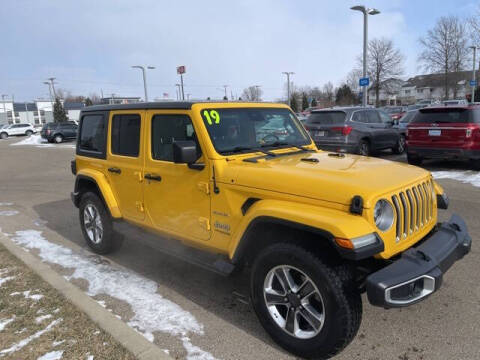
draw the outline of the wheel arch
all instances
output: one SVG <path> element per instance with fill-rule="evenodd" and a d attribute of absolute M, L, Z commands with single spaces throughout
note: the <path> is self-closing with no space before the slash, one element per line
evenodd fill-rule
<path fill-rule="evenodd" d="M 88 191 L 96 192 L 113 218 L 121 218 L 122 216 L 116 199 L 104 175 L 98 171 L 92 170 L 83 170 L 78 173 L 76 177 L 73 198 L 74 205 L 78 207 L 82 194 Z"/>

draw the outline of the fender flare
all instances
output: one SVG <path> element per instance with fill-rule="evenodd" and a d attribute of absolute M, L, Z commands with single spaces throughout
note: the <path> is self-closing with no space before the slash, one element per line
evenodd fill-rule
<path fill-rule="evenodd" d="M 348 212 L 348 206 L 346 211 L 338 210 L 300 203 L 293 203 L 281 200 L 259 200 L 251 206 L 238 226 L 238 230 L 234 233 L 228 250 L 230 258 L 234 264 L 240 260 L 249 246 L 252 238 L 249 234 L 256 224 L 263 222 L 268 222 L 281 224 L 291 226 L 295 228 L 309 231 L 325 238 L 335 246 L 340 251 L 334 240 L 336 238 L 345 238 L 350 239 L 374 232 L 375 230 L 364 217 L 352 214 Z"/>
<path fill-rule="evenodd" d="M 105 175 L 101 172 L 96 170 L 87 169 L 83 169 L 78 172 L 76 177 L 74 194 L 79 194 L 78 183 L 83 179 L 93 182 L 97 187 L 104 202 L 113 218 L 121 218 L 122 216 L 116 199 Z"/>

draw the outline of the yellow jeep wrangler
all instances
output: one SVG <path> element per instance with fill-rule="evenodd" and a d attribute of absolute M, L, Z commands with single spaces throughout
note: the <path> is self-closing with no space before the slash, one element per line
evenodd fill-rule
<path fill-rule="evenodd" d="M 160 102 L 120 105 L 91 106 L 82 111 L 72 172 L 77 175 L 72 200 L 78 208 L 81 228 L 86 241 L 93 251 L 103 255 L 119 247 L 124 233 L 133 227 L 141 231 L 138 238 L 168 253 L 226 275 L 237 269 L 247 269 L 251 278 L 251 301 L 261 323 L 275 341 L 290 352 L 306 358 L 327 358 L 341 351 L 356 335 L 362 318 L 361 292 L 366 292 L 370 304 L 387 308 L 407 306 L 422 300 L 440 288 L 443 275 L 453 263 L 469 252 L 472 243 L 464 221 L 455 214 L 447 223 L 437 224 L 437 208 L 447 208 L 448 200 L 429 172 L 417 167 L 374 158 L 319 151 L 290 108 L 282 104 L 211 102 Z"/>

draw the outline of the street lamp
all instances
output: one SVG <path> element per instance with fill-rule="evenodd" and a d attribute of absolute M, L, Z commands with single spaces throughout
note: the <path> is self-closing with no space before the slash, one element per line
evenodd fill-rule
<path fill-rule="evenodd" d="M 471 101 L 472 105 L 475 101 L 475 88 L 477 84 L 476 83 L 475 68 L 476 68 L 475 64 L 476 60 L 476 51 L 477 47 L 475 46 L 470 46 L 469 48 L 473 50 L 473 64 L 472 77 Z"/>
<path fill-rule="evenodd" d="M 1 95 L 3 106 L 3 113 L 5 114 L 5 118 L 8 123 L 8 117 L 6 111 L 5 102 L 5 98 L 9 95 L 3 94 Z"/>
<path fill-rule="evenodd" d="M 48 86 L 49 92 L 51 103 L 51 110 L 53 114 L 54 103 L 54 100 L 52 95 L 51 84 L 50 82 L 46 81 L 42 83 L 45 84 Z"/>
<path fill-rule="evenodd" d="M 368 36 L 368 15 L 375 15 L 380 13 L 380 11 L 376 9 L 372 8 L 367 8 L 361 5 L 351 7 L 351 10 L 354 10 L 362 12 L 364 16 L 364 28 L 363 51 L 363 78 L 367 78 L 367 58 Z M 367 85 L 363 85 L 362 107 L 365 107 L 367 103 Z"/>
<path fill-rule="evenodd" d="M 145 102 L 148 102 L 147 88 L 146 77 L 146 72 L 145 66 L 136 65 L 134 66 L 130 66 L 133 68 L 137 68 L 142 70 L 143 79 L 144 85 L 144 90 Z M 149 69 L 155 69 L 155 67 L 151 66 L 147 66 L 146 68 Z"/>
<path fill-rule="evenodd" d="M 291 100 L 290 99 L 290 75 L 294 75 L 296 73 L 292 72 L 282 72 L 283 75 L 284 73 L 287 77 L 287 102 L 290 107 Z"/>

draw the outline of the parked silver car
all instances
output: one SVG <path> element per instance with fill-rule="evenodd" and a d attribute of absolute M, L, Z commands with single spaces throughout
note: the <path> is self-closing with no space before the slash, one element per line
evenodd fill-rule
<path fill-rule="evenodd" d="M 393 127 L 393 121 L 389 115 L 383 111 L 375 108 L 346 107 L 342 108 L 332 108 L 312 111 L 305 124 L 306 128 L 310 133 L 317 146 L 321 149 L 329 150 L 337 152 L 345 152 L 356 153 L 367 156 L 372 154 L 374 151 L 392 148 L 394 152 L 399 154 L 404 152 L 405 148 L 405 138 L 400 136 L 398 130 Z"/>

